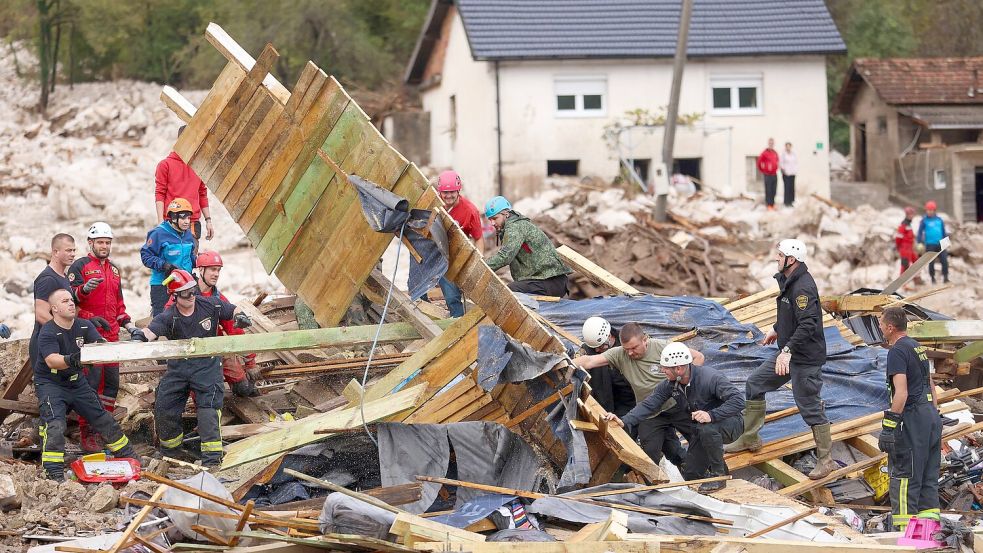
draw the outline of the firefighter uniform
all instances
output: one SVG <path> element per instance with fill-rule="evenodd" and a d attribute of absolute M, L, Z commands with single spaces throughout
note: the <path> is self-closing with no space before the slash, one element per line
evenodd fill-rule
<path fill-rule="evenodd" d="M 34 382 L 39 404 L 40 420 L 40 436 L 42 440 L 42 465 L 49 478 L 59 480 L 63 479 L 66 420 L 68 410 L 74 410 L 80 417 L 84 417 L 105 439 L 108 448 L 115 456 L 130 457 L 136 456 L 115 419 L 103 407 L 96 393 L 89 384 L 81 370 L 81 365 L 59 370 L 49 369 L 45 357 L 54 354 L 69 356 L 80 353 L 82 344 L 105 341 L 87 319 L 75 318 L 71 329 L 64 329 L 53 320 L 43 325 L 38 337 L 38 358 L 34 365 Z"/>
<path fill-rule="evenodd" d="M 163 454 L 172 456 L 179 455 L 184 436 L 181 416 L 185 408 L 189 395 L 193 391 L 195 396 L 202 464 L 208 466 L 219 466 L 223 455 L 220 423 L 224 394 L 224 388 L 221 357 L 211 357 L 167 360 L 167 369 L 159 384 L 156 394 L 155 417 L 158 436 Z M 152 320 L 147 328 L 156 335 L 166 337 L 170 340 L 216 336 L 221 321 L 233 318 L 235 306 L 216 297 L 195 296 L 195 310 L 190 316 L 183 316 L 174 304 Z"/>
<path fill-rule="evenodd" d="M 131 322 L 124 303 L 119 268 L 107 259 L 100 259 L 91 253 L 87 256 L 76 260 L 68 270 L 68 279 L 79 301 L 79 317 L 86 318 L 97 316 L 105 319 L 109 326 L 108 330 L 97 329 L 100 335 L 109 342 L 118 342 L 120 328 Z M 115 411 L 115 404 L 119 389 L 119 363 L 87 366 L 86 375 L 88 382 L 96 392 L 105 409 L 111 413 Z M 103 280 L 95 289 L 88 293 L 83 290 L 86 282 L 97 278 Z M 87 421 L 83 418 L 79 420 L 83 443 L 89 433 Z"/>
<path fill-rule="evenodd" d="M 890 412 L 884 417 L 884 430 L 893 429 L 895 442 L 888 452 L 888 464 L 893 526 L 904 529 L 912 517 L 940 519 L 940 504 L 938 492 L 942 426 L 940 413 L 932 402 L 929 362 L 923 346 L 907 335 L 897 341 L 888 352 L 887 363 L 887 380 L 892 399 L 894 394 L 892 377 L 897 374 L 906 374 L 908 396 L 898 424 Z"/>

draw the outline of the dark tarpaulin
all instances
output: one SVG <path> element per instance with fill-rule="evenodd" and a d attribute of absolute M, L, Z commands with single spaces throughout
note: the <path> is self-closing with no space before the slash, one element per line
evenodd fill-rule
<path fill-rule="evenodd" d="M 498 510 L 504 505 L 516 499 L 515 496 L 491 493 L 492 494 L 479 495 L 458 508 L 454 512 L 429 519 L 436 522 L 463 529 L 487 517 Z"/>
<path fill-rule="evenodd" d="M 447 430 L 444 426 L 425 424 L 409 426 L 401 423 L 379 423 L 377 427 L 377 437 L 379 445 L 379 455 L 382 486 L 393 486 L 401 484 L 416 482 L 415 475 L 425 476 L 442 477 L 447 475 L 450 460 Z M 442 484 L 422 481 L 421 500 L 400 507 L 407 511 L 416 514 L 425 512 L 433 503 Z"/>
<path fill-rule="evenodd" d="M 658 298 L 649 296 L 598 298 L 574 301 L 540 302 L 538 312 L 552 322 L 579 337 L 584 320 L 593 315 L 603 316 L 617 329 L 630 322 L 638 322 L 651 337 L 666 339 L 697 328 L 697 336 L 686 341 L 687 346 L 702 352 L 706 357 L 706 366 L 722 371 L 742 390 L 748 376 L 768 355 L 777 355 L 777 347 L 757 344 L 764 336 L 755 326 L 741 324 L 720 304 L 703 298 L 691 297 Z M 872 347 L 855 347 L 846 342 L 835 328 L 826 328 L 825 332 L 828 358 L 823 370 L 824 385 L 822 393 L 827 415 L 832 422 L 851 419 L 888 408 L 888 399 L 885 380 L 886 350 Z M 761 432 L 762 438 L 769 441 L 809 431 L 800 416 L 790 416 L 768 423 Z M 795 406 L 790 388 L 783 387 L 766 396 L 769 413 Z"/>
<path fill-rule="evenodd" d="M 427 210 L 411 209 L 408 200 L 357 175 L 349 175 L 348 180 L 355 187 L 365 219 L 371 228 L 377 232 L 393 233 L 397 238 L 402 234 L 412 245 L 421 258 L 419 263 L 411 254 L 408 285 L 408 295 L 415 300 L 434 287 L 447 270 L 449 253 L 446 231 L 438 220 L 430 221 L 432 212 Z"/>

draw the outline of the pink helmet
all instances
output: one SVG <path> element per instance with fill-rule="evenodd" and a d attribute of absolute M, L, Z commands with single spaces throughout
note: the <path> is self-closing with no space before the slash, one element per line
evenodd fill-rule
<path fill-rule="evenodd" d="M 438 192 L 444 192 L 459 191 L 462 189 L 462 185 L 460 177 L 456 171 L 448 170 L 441 173 L 438 178 L 438 184 L 437 188 Z"/>

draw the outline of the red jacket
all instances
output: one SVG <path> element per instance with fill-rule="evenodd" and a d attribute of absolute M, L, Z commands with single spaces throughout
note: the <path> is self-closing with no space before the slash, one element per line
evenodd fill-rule
<path fill-rule="evenodd" d="M 119 269 L 109 260 L 100 260 L 91 253 L 87 256 L 78 259 L 69 267 L 68 278 L 79 301 L 79 317 L 86 318 L 97 316 L 104 318 L 110 325 L 110 331 L 98 330 L 106 340 L 114 342 L 118 340 L 119 329 L 131 320 L 125 309 Z M 103 282 L 88 294 L 83 291 L 84 284 L 94 278 L 102 278 Z"/>
<path fill-rule="evenodd" d="M 171 152 L 166 158 L 158 163 L 155 176 L 156 185 L 155 192 L 156 201 L 163 202 L 165 207 L 175 198 L 185 198 L 190 202 L 193 208 L 192 221 L 199 221 L 201 208 L 208 208 L 207 189 L 204 183 L 192 169 L 180 158 L 176 152 Z"/>
<path fill-rule="evenodd" d="M 767 148 L 757 157 L 757 168 L 762 174 L 772 176 L 776 175 L 779 167 L 779 156 L 775 149 Z"/>
<path fill-rule="evenodd" d="M 461 196 L 449 213 L 462 229 L 466 235 L 475 240 L 479 240 L 483 234 L 480 216 L 477 209 L 473 203 Z"/>
<path fill-rule="evenodd" d="M 903 256 L 906 256 L 910 257 L 913 252 L 913 249 L 915 238 L 913 230 L 911 226 L 911 221 L 907 219 L 904 219 L 897 229 L 894 237 L 897 251 Z"/>

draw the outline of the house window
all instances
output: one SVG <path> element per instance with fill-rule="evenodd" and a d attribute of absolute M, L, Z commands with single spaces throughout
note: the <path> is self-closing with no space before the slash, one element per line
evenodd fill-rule
<path fill-rule="evenodd" d="M 555 175 L 566 176 L 578 176 L 579 160 L 547 160 L 547 176 Z"/>
<path fill-rule="evenodd" d="M 762 114 L 762 80 L 760 76 L 720 76 L 711 78 L 710 89 L 712 111 L 713 115 L 735 115 Z"/>
<path fill-rule="evenodd" d="M 888 129 L 887 120 L 886 116 L 878 116 L 877 119 L 877 124 L 878 134 L 886 134 Z"/>
<path fill-rule="evenodd" d="M 606 77 L 555 77 L 554 84 L 556 115 L 562 117 L 596 117 L 606 115 Z"/>

